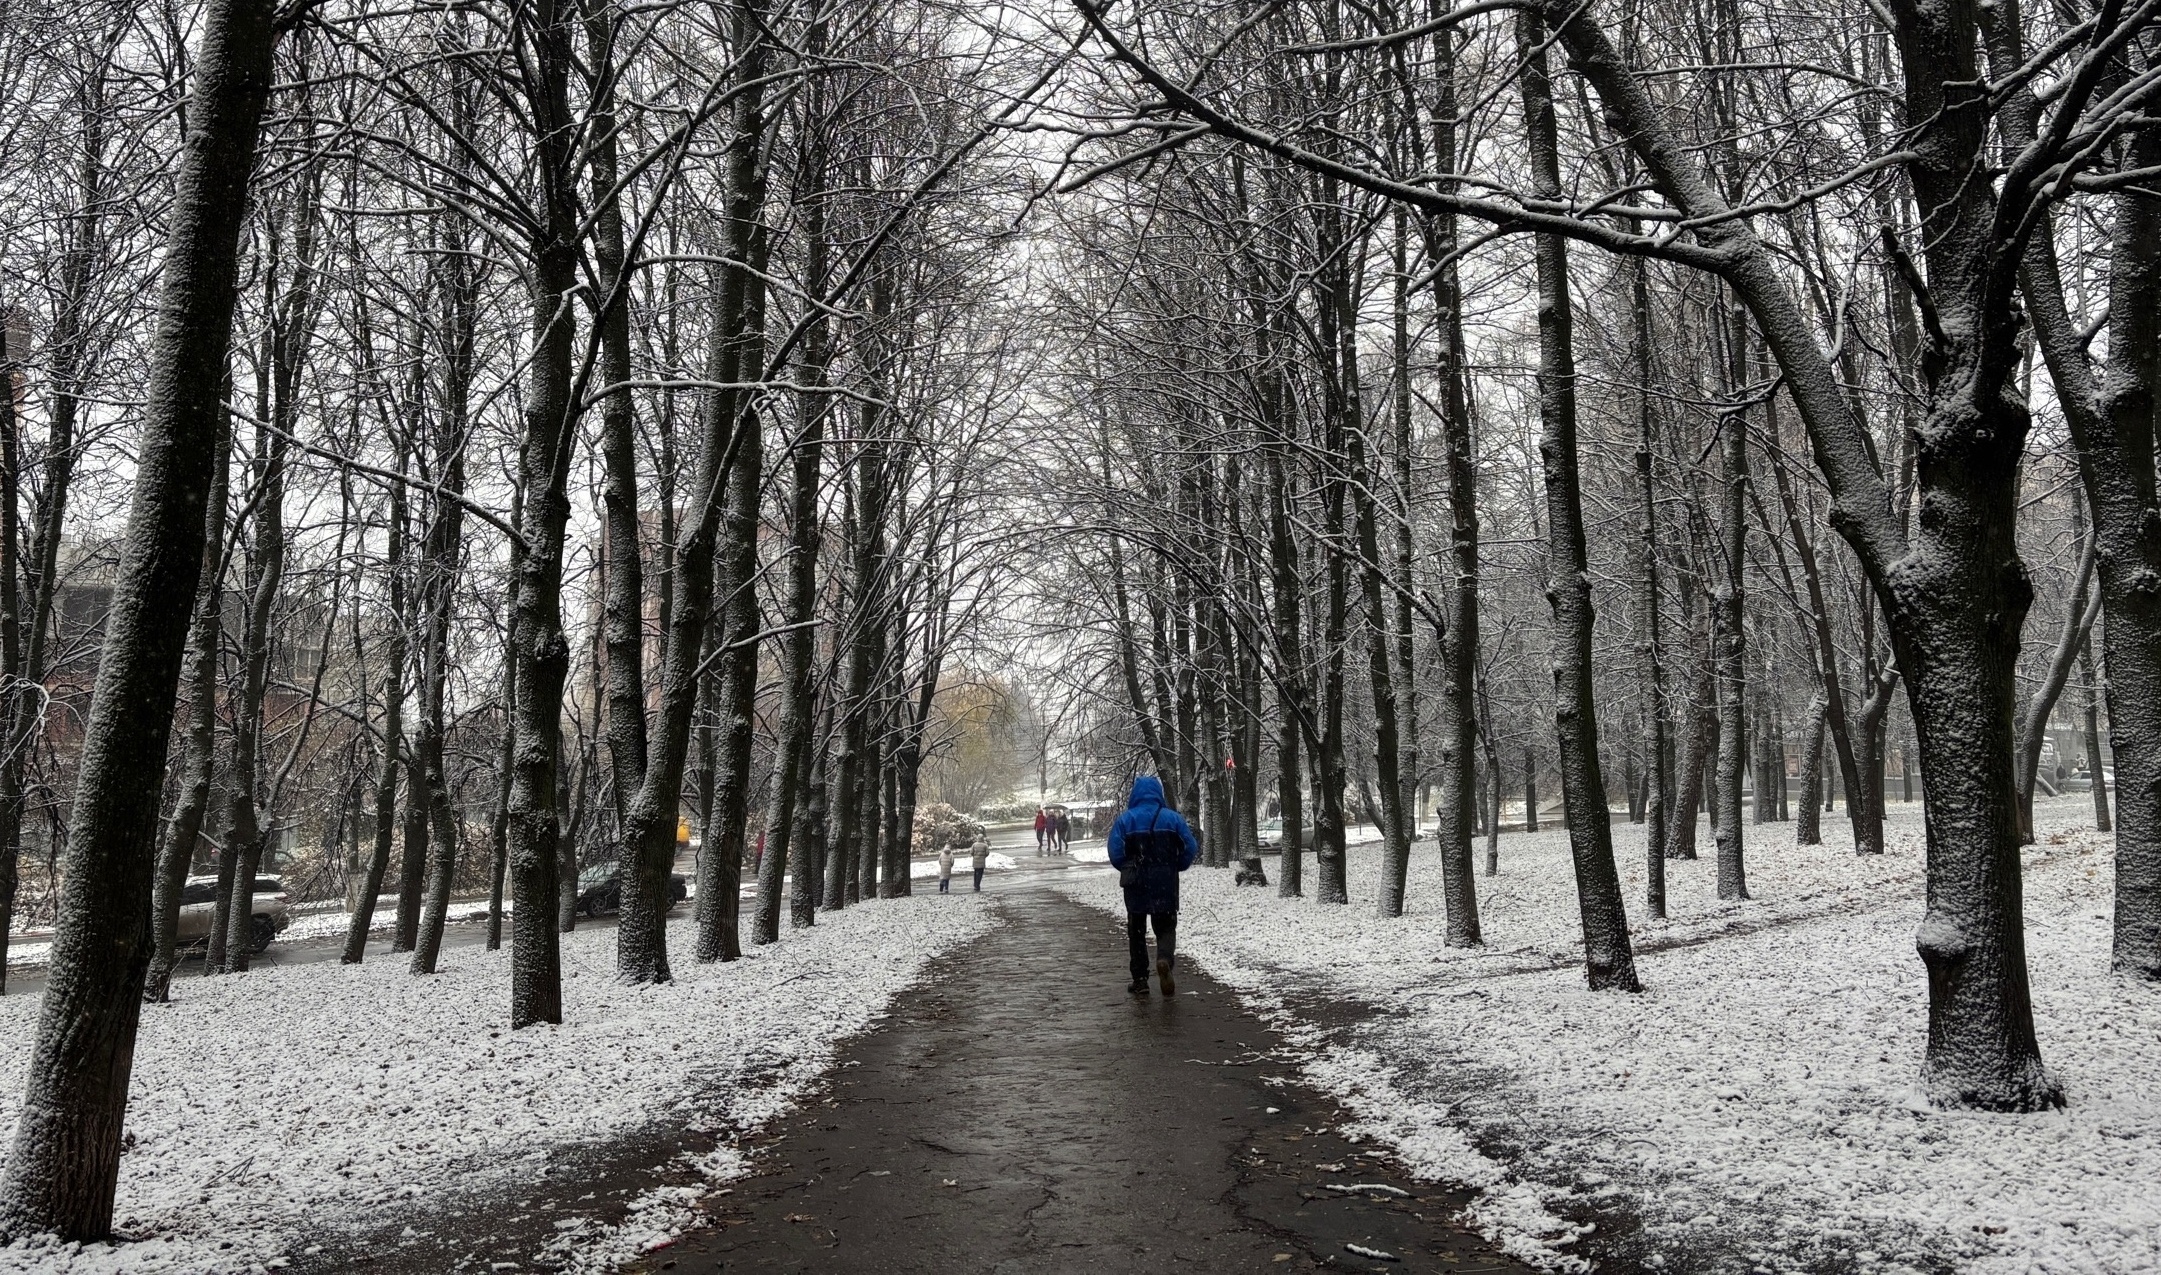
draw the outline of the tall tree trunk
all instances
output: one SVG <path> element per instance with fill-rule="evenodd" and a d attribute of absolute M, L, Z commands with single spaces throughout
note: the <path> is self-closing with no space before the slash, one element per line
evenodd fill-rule
<path fill-rule="evenodd" d="M 783 886 L 791 876 L 790 921 L 798 928 L 814 924 L 815 897 L 806 863 L 789 864 L 796 833 L 802 828 L 797 807 L 807 804 L 816 720 L 815 635 L 809 623 L 816 607 L 816 556 L 821 536 L 817 502 L 826 407 L 814 394 L 800 394 L 804 421 L 793 452 L 786 623 L 791 627 L 782 639 L 784 696 L 773 792 L 767 817 L 766 849 L 760 870 L 753 942 L 761 945 L 778 941 Z"/>
<path fill-rule="evenodd" d="M 0 672 L 24 693 L 45 683 L 47 647 L 59 584 L 58 557 L 78 452 L 76 431 L 91 340 L 89 324 L 102 242 L 101 219 L 106 203 L 107 82 L 112 50 L 125 26 L 113 26 L 100 59 L 86 77 L 78 98 L 81 130 L 75 209 L 65 229 L 59 295 L 47 346 L 51 390 L 44 461 L 44 488 L 35 504 L 31 543 L 22 546 L 14 521 L 19 499 L 21 424 L 16 402 L 16 352 L 8 349 L 9 334 L 0 330 L 0 407 L 11 452 L 6 464 L 8 487 L 4 503 L 9 544 L 4 554 L 10 639 L 16 644 Z M 43 725 L 44 696 L 20 693 L 0 699 L 0 837 L 0 995 L 5 993 L 8 938 L 19 882 L 20 841 L 25 809 L 25 774 L 32 740 Z M 209 542 L 222 548 L 220 536 L 212 535 Z"/>
<path fill-rule="evenodd" d="M 2067 311 L 2049 209 L 2040 207 L 2021 269 L 2020 286 L 2077 454 L 2097 549 L 2098 594 L 2107 616 L 2101 645 L 2108 686 L 2110 748 L 2116 776 L 2115 842 L 2116 862 L 2111 968 L 2150 980 L 2161 979 L 2161 600 L 2152 584 L 2161 568 L 2161 496 L 2157 496 L 2155 429 L 2161 394 L 2161 209 L 2148 191 L 2128 185 L 2114 193 L 2107 303 L 2108 361 L 2104 371 L 2094 368 L 2087 348 L 2091 333 Z M 2008 3 L 1986 14 L 1991 74 L 2012 76 L 2028 57 L 2018 4 Z M 2003 134 L 2009 148 L 2030 146 L 2039 132 L 2040 105 L 2026 81 L 2018 80 L 2003 112 Z M 2161 132 L 2148 115 L 2128 132 L 2121 164 L 2128 171 L 2161 165 Z M 2105 807 L 2100 767 L 2094 766 L 2097 814 Z"/>
<path fill-rule="evenodd" d="M 1302 621 L 1304 586 L 1290 517 L 1291 501 L 1288 473 L 1292 444 L 1282 406 L 1280 375 L 1268 352 L 1262 355 L 1264 383 L 1274 434 L 1267 449 L 1270 562 L 1278 704 L 1277 787 L 1281 821 L 1279 894 L 1288 899 L 1302 896 L 1305 839 L 1302 742 L 1310 723 L 1311 708 L 1306 691 Z M 1272 341 L 1273 332 L 1264 326 L 1263 337 Z"/>
<path fill-rule="evenodd" d="M 1715 703 L 1716 683 L 1712 663 L 1703 656 L 1705 636 L 1701 627 L 1691 626 L 1689 645 L 1698 667 L 1696 681 L 1687 703 L 1674 771 L 1675 793 L 1666 858 L 1690 860 L 1697 859 L 1697 827 L 1705 796 L 1704 775 L 1708 758 L 1715 750 L 1717 719 Z"/>
<path fill-rule="evenodd" d="M 836 851 L 846 871 L 834 875 L 827 892 L 829 908 L 874 895 L 877 836 L 873 802 L 876 749 L 872 729 L 878 698 L 876 694 L 877 657 L 887 611 L 884 600 L 887 461 L 882 434 L 887 425 L 879 406 L 884 397 L 881 341 L 894 304 L 891 274 L 883 271 L 871 282 L 871 329 L 861 339 L 874 388 L 858 411 L 852 519 L 849 524 L 848 625 L 841 639 L 846 649 L 846 669 L 836 710 L 838 718 Z"/>
<path fill-rule="evenodd" d="M 1801 759 L 1801 778 L 1795 840 L 1797 845 L 1820 845 L 1821 789 L 1825 759 L 1827 695 L 1819 688 L 1809 707 Z"/>
<path fill-rule="evenodd" d="M 1592 988 L 1640 991 L 1612 849 L 1607 800 L 1600 767 L 1594 699 L 1593 608 L 1578 476 L 1572 322 L 1565 239 L 1548 233 L 1535 239 L 1539 290 L 1541 454 L 1549 535 L 1548 594 L 1554 616 L 1554 668 L 1559 766 L 1578 895 L 1589 983 Z M 1556 122 L 1546 61 L 1544 23 L 1532 13 L 1519 13 L 1517 27 L 1522 86 L 1534 188 L 1542 199 L 1562 199 Z"/>
<path fill-rule="evenodd" d="M 404 485 L 395 484 L 390 487 L 386 539 L 385 578 L 389 596 L 389 617 L 383 668 L 383 716 L 379 727 L 380 749 L 375 786 L 373 844 L 362 887 L 349 920 L 341 964 L 360 964 L 392 853 L 403 728 L 404 676 L 407 657 L 407 616 L 404 563 L 406 510 Z M 403 467 L 404 455 L 401 447 L 398 466 Z"/>
<path fill-rule="evenodd" d="M 1812 653 L 1820 689 L 1816 697 L 1822 716 L 1822 729 L 1834 753 L 1848 796 L 1848 813 L 1858 854 L 1881 852 L 1881 820 L 1871 820 L 1865 803 L 1857 803 L 1851 795 L 1863 789 L 1849 721 L 1838 653 L 1815 546 L 1803 522 L 1799 501 L 1777 445 L 1778 433 L 1775 423 L 1765 433 L 1774 448 L 1770 467 L 1786 525 L 1806 586 L 1809 628 L 1813 640 Z M 1798 844 L 1818 844 L 1812 832 L 1811 839 L 1801 839 Z M 1811 817 L 1809 827 L 1814 830 L 1817 822 Z"/>
<path fill-rule="evenodd" d="M 395 954 L 415 951 L 419 941 L 420 919 L 427 875 L 431 822 L 426 771 L 416 731 L 412 737 L 400 742 L 399 752 L 403 762 L 406 800 L 401 824 L 398 893 L 391 950 Z M 429 674 L 423 653 L 416 687 L 424 696 Z"/>
<path fill-rule="evenodd" d="M 220 422 L 238 277 L 238 244 L 262 116 L 271 85 L 275 6 L 262 0 L 211 0 L 203 16 L 191 123 L 171 207 L 157 332 L 151 348 L 133 500 L 71 807 L 55 940 L 11 1154 L 0 1182 L 0 1237 L 52 1233 L 67 1241 L 102 1241 L 110 1234 L 130 1071 L 149 954 L 148 921 L 161 793 L 176 692 L 202 564 L 206 504 Z"/>
<path fill-rule="evenodd" d="M 259 406 L 265 425 L 257 429 L 255 449 L 258 465 L 252 569 L 243 629 L 241 698 L 232 714 L 231 837 L 227 849 L 234 871 L 226 907 L 225 970 L 246 972 L 254 943 L 254 883 L 271 829 L 264 826 L 271 812 L 265 808 L 263 743 L 276 610 L 283 588 L 287 545 L 284 500 L 288 439 L 297 423 L 299 386 L 314 320 L 315 234 L 319 188 L 312 169 L 304 171 L 291 208 L 269 223 L 269 254 L 264 285 L 273 298 L 263 363 L 268 401 Z M 286 226 L 292 226 L 290 280 L 282 295 L 275 293 Z"/>
<path fill-rule="evenodd" d="M 490 825 L 491 869 L 485 950 L 498 951 L 501 945 L 508 857 L 508 808 L 516 745 L 510 709 L 515 698 L 515 666 L 508 658 L 509 652 L 506 645 L 504 666 L 495 788 Z"/>
<path fill-rule="evenodd" d="M 1471 843 L 1474 812 L 1480 791 L 1476 778 L 1479 727 L 1476 697 L 1478 648 L 1480 643 L 1480 576 L 1475 444 L 1470 411 L 1462 320 L 1463 299 L 1457 266 L 1458 238 L 1454 216 L 1440 215 L 1428 219 L 1427 258 L 1441 263 L 1433 284 L 1439 334 L 1440 423 L 1449 508 L 1447 564 L 1450 576 L 1445 629 L 1440 636 L 1441 683 L 1436 727 L 1441 743 L 1441 795 L 1436 836 L 1440 851 L 1445 911 L 1444 942 L 1450 946 L 1476 946 L 1482 943 Z M 1435 69 L 1435 102 L 1432 108 L 1434 152 L 1444 171 L 1456 171 L 1454 34 L 1445 32 L 1436 43 L 1443 60 Z"/>
<path fill-rule="evenodd" d="M 535 132 L 541 216 L 530 246 L 530 318 L 532 343 L 518 472 L 524 503 L 512 637 L 516 678 L 513 722 L 516 756 L 509 808 L 509 873 L 513 897 L 510 1019 L 513 1029 L 562 1019 L 560 944 L 557 922 L 559 841 L 563 834 L 557 807 L 563 692 L 570 658 L 560 618 L 563 553 L 569 510 L 567 484 L 578 413 L 573 383 L 579 219 L 568 78 L 575 61 L 576 12 L 567 0 L 535 0 L 529 32 L 533 70 L 526 103 Z"/>
<path fill-rule="evenodd" d="M 1634 456 L 1637 483 L 1639 568 L 1637 605 L 1638 651 L 1645 686 L 1644 731 L 1648 774 L 1645 786 L 1646 908 L 1650 918 L 1663 919 L 1666 915 L 1665 863 L 1668 835 L 1668 798 L 1672 788 L 1668 767 L 1668 704 L 1661 625 L 1657 500 L 1654 467 L 1655 420 L 1652 405 L 1652 337 L 1647 262 L 1640 258 L 1631 263 L 1632 359 L 1637 380 L 1637 445 Z"/>
<path fill-rule="evenodd" d="M 225 567 L 225 526 L 230 486 L 229 416 L 221 414 L 210 495 L 206 502 L 204 571 L 199 584 L 187 651 L 188 728 L 181 790 L 159 845 L 152 899 L 153 956 L 144 991 L 146 1002 L 163 1003 L 169 1000 L 171 978 L 178 964 L 178 920 L 186 878 L 200 839 L 215 777 L 219 639 L 223 620 L 222 579 Z"/>
<path fill-rule="evenodd" d="M 470 383 L 473 369 L 477 320 L 477 282 L 466 243 L 453 241 L 440 266 L 443 273 L 444 406 L 436 438 L 434 471 L 440 486 L 426 540 L 421 587 L 422 649 L 419 728 L 415 743 L 423 785 L 415 804 L 424 802 L 432 831 L 420 923 L 410 969 L 420 975 L 435 973 L 462 837 L 450 790 L 445 755 L 447 727 L 446 694 L 452 664 L 451 633 L 462 552 Z M 461 117 L 469 117 L 469 90 L 462 83 L 455 86 Z"/>
<path fill-rule="evenodd" d="M 2097 831 L 2105 833 L 2112 831 L 2108 781 L 2105 774 L 2098 723 L 2099 690 L 2092 659 L 2090 633 L 2088 641 L 2082 645 L 2080 654 L 2081 666 L 2083 733 L 2088 768 L 2091 778 Z"/>
<path fill-rule="evenodd" d="M 1351 433 L 1349 454 L 1356 504 L 1356 531 L 1366 623 L 1369 682 L 1373 706 L 1382 857 L 1377 905 L 1380 916 L 1401 916 L 1411 843 L 1410 811 L 1406 810 L 1403 725 L 1407 723 L 1415 734 L 1415 713 L 1402 713 L 1399 695 L 1406 698 L 1413 671 L 1398 662 L 1397 610 L 1388 594 L 1386 566 L 1382 557 L 1377 523 L 1383 488 L 1365 429 Z M 1399 419 L 1395 429 L 1407 436 L 1410 399 L 1408 269 L 1404 218 L 1395 218 L 1391 410 Z M 1355 323 L 1346 324 L 1346 363 L 1356 360 Z M 1400 677 L 1405 690 L 1396 689 Z"/>
<path fill-rule="evenodd" d="M 2075 575 L 2075 583 L 2065 611 L 2062 630 L 2039 685 L 2027 703 L 2016 742 L 2014 758 L 2023 845 L 2034 841 L 2032 807 L 2042 745 L 2046 742 L 2047 725 L 2068 682 L 2073 665 L 2100 608 L 2102 598 L 2090 588 L 2095 556 L 2094 539 L 2089 536 Z"/>
<path fill-rule="evenodd" d="M 1719 572 L 1712 605 L 1719 733 L 1714 788 L 1717 897 L 1723 900 L 1747 899 L 1743 825 L 1741 820 L 1743 756 L 1746 743 L 1744 591 L 1747 474 L 1745 413 L 1739 402 L 1727 404 L 1719 418 L 1720 479 Z M 1728 393 L 1737 397 L 1746 393 L 1746 317 L 1736 304 L 1727 319 Z"/>
<path fill-rule="evenodd" d="M 1348 635 L 1349 570 L 1351 555 L 1347 550 L 1346 480 L 1333 473 L 1324 475 L 1322 489 L 1325 591 L 1318 738 L 1315 742 L 1316 813 L 1314 832 L 1317 901 L 1324 904 L 1348 903 L 1347 882 L 1345 796 L 1348 781 L 1344 719 L 1345 653 Z M 1334 265 L 1317 302 L 1321 353 L 1334 362 L 1329 402 L 1325 407 L 1322 448 L 1328 457 L 1346 454 L 1350 434 L 1362 427 L 1354 418 L 1358 403 L 1356 357 L 1346 366 L 1342 361 L 1345 350 L 1355 352 L 1355 342 L 1344 336 L 1342 326 L 1355 323 L 1355 305 L 1346 264 Z M 1322 182 L 1322 207 L 1341 210 L 1334 181 Z M 1340 229 L 1330 213 L 1330 245 Z M 1334 251 L 1325 254 L 1341 263 Z"/>
<path fill-rule="evenodd" d="M 715 701 L 719 717 L 716 756 L 712 772 L 714 794 L 698 868 L 696 959 L 701 963 L 739 959 L 740 876 L 749 814 L 760 615 L 756 586 L 758 533 L 761 526 L 762 418 L 755 399 L 722 391 L 738 454 L 729 475 L 716 556 L 715 597 L 723 622 Z M 731 9 L 732 37 L 745 89 L 736 99 L 724 174 L 724 235 L 730 258 L 745 265 L 722 267 L 716 290 L 726 339 L 719 347 L 726 380 L 757 380 L 765 376 L 765 294 L 762 275 L 769 243 L 761 215 L 765 199 L 763 72 L 767 50 L 757 6 L 746 0 Z"/>

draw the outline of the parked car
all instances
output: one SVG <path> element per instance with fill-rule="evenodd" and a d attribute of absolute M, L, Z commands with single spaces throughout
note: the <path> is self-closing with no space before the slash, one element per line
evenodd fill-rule
<path fill-rule="evenodd" d="M 1273 818 L 1259 822 L 1258 830 L 1258 847 L 1264 852 L 1280 852 L 1283 832 L 1283 820 L 1279 818 Z"/>
<path fill-rule="evenodd" d="M 254 879 L 249 951 L 255 954 L 263 951 L 291 924 L 290 897 L 278 878 L 259 875 Z M 207 945 L 216 916 L 218 880 L 216 876 L 189 877 L 183 887 L 178 917 L 177 942 L 184 947 Z"/>
<path fill-rule="evenodd" d="M 587 916 L 592 917 L 620 910 L 620 867 L 616 862 L 591 865 L 580 872 L 577 910 Z M 686 876 L 671 872 L 669 891 L 670 906 L 685 900 L 688 892 Z"/>

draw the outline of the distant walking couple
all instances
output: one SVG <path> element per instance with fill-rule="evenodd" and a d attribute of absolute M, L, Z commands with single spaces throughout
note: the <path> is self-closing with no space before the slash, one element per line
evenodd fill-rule
<path fill-rule="evenodd" d="M 1163 995 L 1174 995 L 1175 930 L 1179 903 L 1179 875 L 1196 861 L 1200 850 L 1191 828 L 1178 812 L 1167 807 L 1161 781 L 1152 775 L 1135 779 L 1127 808 L 1112 825 L 1107 838 L 1108 859 L 1118 871 L 1126 908 L 1131 980 L 1128 991 L 1140 997 L 1148 994 L 1147 930 L 1153 926 L 1158 953 L 1154 967 Z"/>
<path fill-rule="evenodd" d="M 986 834 L 978 832 L 970 848 L 974 890 L 980 893 L 989 853 L 989 844 Z M 952 846 L 947 844 L 941 847 L 939 858 L 939 893 L 948 893 L 953 869 L 956 861 Z"/>

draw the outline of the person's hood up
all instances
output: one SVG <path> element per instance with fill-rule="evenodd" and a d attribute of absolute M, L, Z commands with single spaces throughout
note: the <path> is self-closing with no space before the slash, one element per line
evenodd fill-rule
<path fill-rule="evenodd" d="M 1160 779 L 1152 774 L 1135 777 L 1128 803 L 1128 808 L 1134 808 L 1148 804 L 1161 805 L 1165 804 L 1165 795 Z"/>

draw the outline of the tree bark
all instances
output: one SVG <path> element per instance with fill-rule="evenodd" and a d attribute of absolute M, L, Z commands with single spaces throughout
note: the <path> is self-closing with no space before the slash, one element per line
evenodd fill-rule
<path fill-rule="evenodd" d="M 755 399 L 723 391 L 738 454 L 729 475 L 716 556 L 715 597 L 722 620 L 722 650 L 714 695 L 719 717 L 717 746 L 711 781 L 714 793 L 698 867 L 696 959 L 702 963 L 739 959 L 740 876 L 749 814 L 760 613 L 756 588 L 764 425 Z M 736 99 L 724 172 L 724 234 L 730 258 L 745 265 L 722 267 L 716 291 L 729 339 L 719 348 L 726 380 L 756 380 L 765 376 L 765 295 L 763 276 L 768 240 L 761 217 L 766 194 L 762 82 L 767 48 L 756 6 L 745 1 L 732 10 L 732 35 L 745 89 Z"/>
<path fill-rule="evenodd" d="M 262 0 L 212 0 L 203 16 L 191 123 L 169 216 L 168 249 L 136 463 L 135 491 L 72 803 L 56 934 L 11 1155 L 0 1183 L 0 1238 L 50 1232 L 67 1241 L 96 1242 L 109 1237 L 131 1065 L 148 959 L 148 920 L 163 773 L 184 649 L 202 565 L 205 525 L 238 280 L 238 245 L 277 36 L 275 6 Z"/>
<path fill-rule="evenodd" d="M 1722 410 L 1719 421 L 1721 505 L 1719 573 L 1712 605 L 1719 733 L 1714 786 L 1717 897 L 1725 901 L 1749 898 L 1745 874 L 1743 825 L 1741 820 L 1743 756 L 1746 741 L 1744 591 L 1747 483 L 1746 420 L 1742 407 L 1736 402 Z M 1728 321 L 1728 394 L 1745 393 L 1746 317 L 1735 307 Z M 1759 811 L 1764 794 L 1759 790 L 1756 798 Z"/>
<path fill-rule="evenodd" d="M 1348 457 L 1354 484 L 1356 531 L 1367 636 L 1367 660 L 1375 729 L 1374 759 L 1378 786 L 1382 857 L 1377 906 L 1381 917 L 1402 915 L 1411 839 L 1403 770 L 1404 721 L 1415 730 L 1415 713 L 1404 713 L 1398 697 L 1406 697 L 1413 671 L 1398 661 L 1397 609 L 1392 604 L 1377 528 L 1382 489 L 1379 467 L 1368 446 L 1365 428 L 1350 433 Z M 1404 219 L 1396 217 L 1391 405 L 1397 431 L 1407 435 L 1410 398 L 1408 288 Z M 1354 323 L 1345 325 L 1346 364 L 1356 359 Z M 1399 677 L 1406 690 L 1396 689 Z"/>
<path fill-rule="evenodd" d="M 1801 778 L 1795 836 L 1796 845 L 1820 845 L 1821 790 L 1825 759 L 1827 696 L 1820 688 L 1810 703 L 1801 760 Z"/>
<path fill-rule="evenodd" d="M 152 898 L 153 956 L 144 991 L 144 1000 L 160 1004 L 169 1001 L 171 979 L 178 964 L 178 919 L 186 878 L 200 839 L 215 779 L 218 642 L 222 627 L 222 579 L 225 567 L 225 534 L 230 476 L 229 417 L 221 413 L 210 495 L 206 502 L 204 572 L 198 586 L 187 653 L 188 728 L 181 790 L 160 843 Z"/>
<path fill-rule="evenodd" d="M 510 1019 L 513 1029 L 562 1019 L 560 944 L 557 922 L 559 842 L 563 834 L 557 809 L 562 702 L 570 655 L 561 622 L 562 559 L 569 511 L 567 485 L 578 411 L 572 384 L 579 221 L 568 77 L 575 61 L 576 12 L 567 0 L 535 0 L 528 33 L 535 73 L 528 82 L 526 105 L 535 131 L 541 216 L 530 246 L 530 321 L 532 340 L 519 467 L 523 503 L 512 641 L 516 673 L 513 727 L 515 756 L 509 808 L 509 872 L 513 897 Z"/>
<path fill-rule="evenodd" d="M 1652 407 L 1652 340 L 1647 261 L 1637 259 L 1631 266 L 1632 354 L 1637 380 L 1637 445 L 1634 456 L 1638 502 L 1638 543 L 1641 560 L 1637 603 L 1639 655 L 1646 692 L 1644 714 L 1647 775 L 1644 800 L 1646 863 L 1646 909 L 1652 919 L 1666 917 L 1667 799 L 1672 787 L 1668 768 L 1668 709 L 1662 637 L 1656 490 L 1653 462 L 1655 422 Z"/>
<path fill-rule="evenodd" d="M 2026 704 L 2014 755 L 2022 844 L 2034 843 L 2032 807 L 2041 749 L 2046 737 L 2047 725 L 2066 686 L 2079 651 L 2085 647 L 2087 635 L 2102 604 L 2099 594 L 2090 590 L 2095 555 L 2093 538 L 2089 536 L 2076 571 L 2073 590 L 2063 619 L 2063 627 L 2040 683 Z"/>
<path fill-rule="evenodd" d="M 1302 896 L 1304 880 L 1303 736 L 1311 727 L 1305 677 L 1302 629 L 1304 584 L 1300 570 L 1298 546 L 1292 531 L 1289 473 L 1293 444 L 1283 406 L 1281 376 L 1274 358 L 1275 332 L 1265 323 L 1260 327 L 1264 406 L 1272 433 L 1266 448 L 1271 588 L 1277 675 L 1277 791 L 1281 822 L 1278 892 L 1284 899 Z"/>
<path fill-rule="evenodd" d="M 1541 454 L 1549 537 L 1548 597 L 1554 616 L 1554 675 L 1559 766 L 1578 895 L 1589 985 L 1595 990 L 1640 991 L 1612 849 L 1608 807 L 1600 765 L 1594 700 L 1593 609 L 1578 476 L 1572 318 L 1565 239 L 1544 233 L 1535 238 L 1539 290 Z M 1544 24 L 1535 14 L 1519 11 L 1517 23 L 1522 88 L 1534 187 L 1541 199 L 1562 199 L 1556 122 L 1546 61 Z"/>
<path fill-rule="evenodd" d="M 434 472 L 440 485 L 426 539 L 421 586 L 422 648 L 419 728 L 415 744 L 423 784 L 415 802 L 424 801 L 432 831 L 420 921 L 410 968 L 415 975 L 435 973 L 462 837 L 450 790 L 445 758 L 447 726 L 446 695 L 453 657 L 451 643 L 455 593 L 462 559 L 466 452 L 469 430 L 469 389 L 473 369 L 477 316 L 477 279 L 465 245 L 458 242 L 443 258 L 444 405 L 436 439 Z M 463 117 L 467 91 L 462 84 L 454 87 Z"/>
<path fill-rule="evenodd" d="M 373 844 L 363 883 L 350 918 L 340 963 L 361 963 L 378 898 L 387 874 L 393 843 L 403 727 L 404 675 L 408 651 L 404 561 L 405 531 L 405 487 L 397 483 L 390 488 L 386 538 L 385 576 L 390 608 L 383 676 L 383 716 L 379 727 L 380 749 L 375 787 Z"/>

